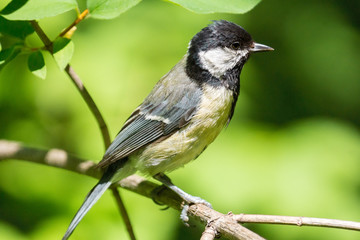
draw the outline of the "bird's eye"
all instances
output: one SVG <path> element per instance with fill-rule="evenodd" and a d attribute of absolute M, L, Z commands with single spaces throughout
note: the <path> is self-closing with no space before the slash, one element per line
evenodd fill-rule
<path fill-rule="evenodd" d="M 234 50 L 236 50 L 240 49 L 240 43 L 239 42 L 236 42 L 232 43 L 230 47 Z"/>

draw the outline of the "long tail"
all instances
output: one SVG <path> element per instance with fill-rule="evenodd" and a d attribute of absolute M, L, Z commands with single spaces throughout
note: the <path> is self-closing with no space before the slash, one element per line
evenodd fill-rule
<path fill-rule="evenodd" d="M 92 189 L 87 195 L 83 203 L 78 211 L 72 220 L 65 234 L 62 239 L 63 240 L 67 240 L 70 236 L 76 227 L 82 219 L 91 208 L 99 199 L 109 187 L 112 183 L 112 179 L 116 172 L 122 164 L 119 167 L 119 164 L 113 164 L 112 166 L 110 165 L 100 180 Z"/>

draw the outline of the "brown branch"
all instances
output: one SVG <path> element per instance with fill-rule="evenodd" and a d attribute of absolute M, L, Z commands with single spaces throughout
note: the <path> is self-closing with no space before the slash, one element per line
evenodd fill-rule
<path fill-rule="evenodd" d="M 242 214 L 236 215 L 230 213 L 225 215 L 220 213 L 201 204 L 191 205 L 189 209 L 189 215 L 200 221 L 205 223 L 215 231 L 230 239 L 263 239 L 257 235 L 253 236 L 251 232 L 237 223 L 254 223 L 277 224 L 281 224 L 303 226 L 312 226 L 336 228 L 360 231 L 360 222 L 347 221 L 330 219 L 301 217 L 283 216 Z M 16 159 L 28 161 L 69 170 L 75 172 L 96 178 L 100 178 L 102 174 L 100 170 L 93 168 L 96 164 L 91 161 L 87 161 L 67 153 L 66 151 L 57 149 L 43 150 L 35 148 L 26 147 L 17 142 L 4 140 L 0 140 L 0 160 L 11 159 Z M 115 186 L 120 186 L 148 198 L 153 198 L 158 202 L 165 204 L 177 210 L 181 210 L 182 200 L 174 193 L 167 189 L 162 190 L 155 196 L 152 195 L 153 190 L 160 186 L 139 176 L 133 175 L 115 184 Z M 205 233 L 210 235 L 210 232 Z"/>
<path fill-rule="evenodd" d="M 195 204 L 191 205 L 188 212 L 190 216 L 193 216 L 194 218 L 211 225 L 215 230 L 215 231 L 219 233 L 226 238 L 231 239 L 240 239 L 263 240 L 265 239 L 253 232 L 239 224 L 229 215 L 223 214 L 212 209 L 202 204 Z"/>
<path fill-rule="evenodd" d="M 204 232 L 203 232 L 201 237 L 200 240 L 211 240 L 215 239 L 216 235 L 216 231 L 211 225 L 207 225 L 205 228 Z"/>
<path fill-rule="evenodd" d="M 267 215 L 245 214 L 241 214 L 237 215 L 233 215 L 233 218 L 240 223 L 255 223 L 278 224 L 285 225 L 308 226 L 314 226 L 321 227 L 338 228 L 343 229 L 360 231 L 360 223 L 358 222 L 339 220 L 331 219 L 317 218 L 303 217 L 285 216 Z"/>
<path fill-rule="evenodd" d="M 80 93 L 83 99 L 86 103 L 96 120 L 101 132 L 105 148 L 106 150 L 111 143 L 109 132 L 106 124 L 104 119 L 101 114 L 100 111 L 89 93 L 83 84 L 80 78 L 69 64 L 65 67 L 65 71 L 73 82 Z M 30 21 L 35 31 L 38 35 L 45 45 L 46 49 L 53 55 L 52 47 L 52 43 L 36 21 Z M 125 208 L 122 208 L 119 206 L 124 206 L 124 205 L 119 194 L 116 198 L 117 204 L 120 208 L 120 211 L 125 223 L 130 225 L 130 220 Z M 69 26 L 69 31 L 88 14 L 88 10 L 85 10 L 82 14 L 81 13 L 76 21 L 73 24 Z M 132 232 L 128 231 L 131 239 L 135 239 L 134 233 L 132 231 L 132 226 L 126 228 Z"/>
<path fill-rule="evenodd" d="M 30 21 L 30 22 L 34 29 L 37 34 L 41 40 L 44 44 L 46 49 L 52 54 L 52 43 L 50 39 L 47 36 L 39 25 L 37 21 L 34 20 Z"/>
<path fill-rule="evenodd" d="M 0 140 L 0 160 L 13 159 L 23 160 L 41 164 L 55 167 L 75 172 L 89 176 L 99 179 L 102 175 L 101 169 L 95 168 L 96 164 L 92 161 L 79 158 L 70 154 L 63 150 L 59 149 L 51 149 L 45 150 L 23 146 L 22 144 L 14 141 Z"/>
<path fill-rule="evenodd" d="M 236 223 L 254 223 L 281 224 L 303 226 L 312 226 L 336 228 L 360 231 L 360 222 L 347 221 L 330 219 L 283 216 L 259 215 L 245 214 L 233 215 L 232 213 L 225 215 L 207 207 L 198 203 L 197 205 L 191 205 L 189 209 L 189 215 L 200 221 L 205 223 L 217 232 L 230 239 L 262 239 L 257 235 L 253 236 L 243 232 L 245 228 Z M 18 159 L 69 170 L 75 172 L 96 178 L 100 178 L 102 174 L 101 170 L 93 168 L 96 164 L 91 161 L 87 161 L 67 153 L 66 151 L 57 149 L 43 150 L 24 146 L 17 142 L 4 140 L 0 140 L 0 160 L 11 159 Z M 120 186 L 148 198 L 153 198 L 158 202 L 165 204 L 175 209 L 180 210 L 182 205 L 182 200 L 174 193 L 166 188 L 155 196 L 152 195 L 153 190 L 160 186 L 152 182 L 148 181 L 141 177 L 133 175 L 115 184 L 115 186 Z"/>
<path fill-rule="evenodd" d="M 111 144 L 109 132 L 106 124 L 98 108 L 93 100 L 91 96 L 85 87 L 80 78 L 69 64 L 65 67 L 65 71 L 73 82 L 80 93 L 83 99 L 86 103 L 90 110 L 94 116 L 101 131 L 105 149 Z M 52 43 L 50 40 L 36 21 L 30 21 L 35 31 L 38 35 L 45 45 L 46 49 L 52 54 Z"/>
<path fill-rule="evenodd" d="M 130 219 L 123 202 L 120 196 L 120 194 L 117 188 L 115 187 L 111 187 L 112 192 L 118 206 L 118 208 L 123 219 L 131 240 L 136 240 Z"/>
<path fill-rule="evenodd" d="M 65 68 L 65 71 L 68 75 L 77 88 L 83 99 L 94 116 L 101 131 L 105 148 L 105 149 L 109 146 L 111 142 L 109 132 L 106 124 L 104 118 L 103 118 L 101 113 L 91 96 L 83 84 L 80 78 L 76 73 L 69 63 Z"/>
<path fill-rule="evenodd" d="M 28 161 L 65 169 L 92 177 L 99 178 L 101 177 L 101 173 L 99 169 L 94 169 L 95 164 L 90 161 L 86 161 L 67 153 L 63 150 L 56 149 L 44 150 L 24 146 L 17 142 L 4 140 L 0 140 L 0 160 L 11 159 L 16 159 Z M 263 238 L 237 223 L 230 215 L 224 215 L 202 204 L 195 204 L 190 206 L 188 212 L 189 216 L 193 217 L 197 220 L 204 223 L 211 223 L 211 226 L 220 234 L 229 239 L 254 240 L 263 240 Z M 148 198 L 153 199 L 157 202 L 167 205 L 179 211 L 182 207 L 182 199 L 168 188 L 161 191 L 156 191 L 157 195 L 152 194 L 160 185 L 156 184 L 136 175 L 133 175 L 113 185 L 115 186 L 120 186 L 131 191 L 139 194 Z"/>

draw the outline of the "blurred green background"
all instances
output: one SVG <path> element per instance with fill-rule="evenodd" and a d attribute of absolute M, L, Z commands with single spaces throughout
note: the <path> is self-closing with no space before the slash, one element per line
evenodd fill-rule
<path fill-rule="evenodd" d="M 213 19 L 227 19 L 240 25 L 250 32 L 255 40 L 275 48 L 274 52 L 253 55 L 244 68 L 241 77 L 241 92 L 234 117 L 230 125 L 196 161 L 170 174 L 175 183 L 189 193 L 200 196 L 212 203 L 215 209 L 222 212 L 272 214 L 330 218 L 360 221 L 360 34 L 360 1 L 291 1 L 271 0 L 263 1 L 251 11 L 243 15 L 217 14 L 199 15 L 163 1 L 148 0 L 141 3 L 114 20 L 106 21 L 88 19 L 80 24 L 74 36 L 75 53 L 71 63 L 84 82 L 103 114 L 114 137 L 134 108 L 141 102 L 157 81 L 185 54 L 189 39 Z M 0 72 L 0 138 L 25 142 L 31 146 L 46 148 L 61 148 L 82 157 L 98 161 L 104 152 L 102 140 L 95 121 L 77 91 L 64 73 L 60 72 L 48 53 L 45 59 L 49 70 L 46 80 L 37 79 L 26 68 L 26 58 L 20 55 Z M 12 160 L 0 162 L 0 239 L 60 239 L 83 199 L 96 180 L 66 171 L 21 161 Z M 179 213 L 171 209 L 164 211 L 150 200 L 124 190 L 122 194 L 131 217 L 138 239 L 199 239 L 203 226 L 185 228 L 179 219 Z M 84 219 L 73 234 L 72 239 L 129 239 L 110 193 L 106 193 Z M 360 239 L 360 233 L 334 229 L 246 224 L 267 239 Z M 70 12 L 57 17 L 40 20 L 40 24 L 52 39 L 75 19 L 75 12 Z M 27 40 L 30 46 L 41 46 L 39 39 L 34 35 Z M 7 39 L 1 37 L 2 44 L 6 45 Z"/>

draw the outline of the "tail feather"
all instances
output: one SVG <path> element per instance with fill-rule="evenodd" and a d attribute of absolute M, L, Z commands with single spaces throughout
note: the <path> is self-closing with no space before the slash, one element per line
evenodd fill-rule
<path fill-rule="evenodd" d="M 89 193 L 86 197 L 85 200 L 80 208 L 72 220 L 65 234 L 62 239 L 63 240 L 64 240 L 68 239 L 78 224 L 82 219 L 85 215 L 98 200 L 108 188 L 111 184 L 113 182 L 110 181 L 102 183 L 99 182 Z"/>
<path fill-rule="evenodd" d="M 82 219 L 91 208 L 99 199 L 110 186 L 112 183 L 112 179 L 115 174 L 119 168 L 121 168 L 125 162 L 126 161 L 118 161 L 108 167 L 101 179 L 99 181 L 86 196 L 84 201 L 80 208 L 72 220 L 65 234 L 62 239 L 63 240 L 67 240 Z"/>

